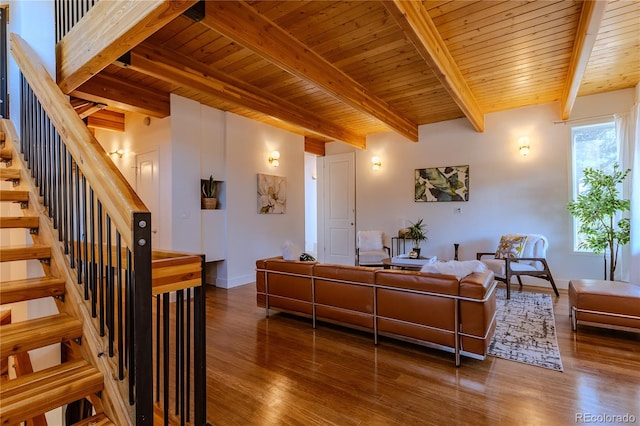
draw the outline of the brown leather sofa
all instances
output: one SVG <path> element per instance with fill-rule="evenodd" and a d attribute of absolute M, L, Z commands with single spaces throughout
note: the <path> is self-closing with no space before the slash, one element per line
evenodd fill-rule
<path fill-rule="evenodd" d="M 398 270 L 379 270 L 374 268 L 284 260 L 280 257 L 257 260 L 256 270 L 257 305 L 265 308 L 268 316 L 271 309 L 302 315 L 311 318 L 315 329 L 317 320 L 326 321 L 373 332 L 376 345 L 379 335 L 389 336 L 455 353 L 456 366 L 460 366 L 460 355 L 484 359 L 495 328 L 496 300 L 495 291 L 496 285 L 493 272 L 473 273 L 459 280 L 455 276 Z"/>
<path fill-rule="evenodd" d="M 569 304 L 573 330 L 577 331 L 578 321 L 594 325 L 616 328 L 633 329 L 640 332 L 640 285 L 625 282 L 588 279 L 569 280 Z"/>

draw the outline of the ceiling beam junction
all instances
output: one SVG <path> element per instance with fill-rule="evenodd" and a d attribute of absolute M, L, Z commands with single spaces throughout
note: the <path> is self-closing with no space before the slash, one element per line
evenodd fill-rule
<path fill-rule="evenodd" d="M 312 133 L 334 140 L 342 141 L 359 148 L 366 148 L 366 137 L 308 112 L 303 108 L 282 99 L 264 90 L 209 67 L 178 52 L 158 46 L 154 46 L 144 43 L 132 50 L 129 68 L 134 71 L 142 73 L 172 84 L 188 87 L 242 107 L 250 109 L 289 123 L 307 130 Z"/>
<path fill-rule="evenodd" d="M 151 116 L 157 118 L 163 118 L 170 115 L 170 98 L 168 93 L 162 92 L 152 89 L 141 87 L 137 84 L 128 82 L 122 79 L 102 74 L 98 74 L 71 92 L 73 96 L 95 102 L 107 104 L 108 106 Z"/>
<path fill-rule="evenodd" d="M 383 100 L 373 94 L 366 88 L 312 50 L 307 46 L 243 1 L 234 2 L 222 1 L 207 1 L 205 18 L 201 22 L 205 25 L 299 78 L 312 84 L 355 109 L 380 121 L 388 127 L 412 141 L 418 141 L 418 125 L 394 110 Z"/>
<path fill-rule="evenodd" d="M 70 93 L 125 53 L 144 40 L 195 4 L 196 0 L 148 0 L 144 1 L 101 1 L 96 3 L 56 46 L 57 82 L 62 91 L 66 94 Z"/>
<path fill-rule="evenodd" d="M 576 98 L 591 54 L 598 34 L 601 23 L 607 4 L 607 0 L 587 0 L 582 3 L 582 9 L 575 39 L 567 77 L 563 89 L 561 100 L 561 120 L 568 120 Z"/>
<path fill-rule="evenodd" d="M 438 79 L 473 126 L 479 132 L 484 132 L 484 115 L 465 79 L 459 69 L 426 9 L 422 2 L 398 0 L 391 1 L 382 2 L 389 13 L 393 17 L 415 47 L 423 59 L 431 68 Z"/>

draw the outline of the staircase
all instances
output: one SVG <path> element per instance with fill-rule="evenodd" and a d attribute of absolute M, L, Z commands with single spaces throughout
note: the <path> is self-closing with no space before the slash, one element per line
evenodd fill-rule
<path fill-rule="evenodd" d="M 12 203 L 19 204 L 22 215 L 5 215 L 4 211 L 17 209 L 3 206 L 3 214 L 0 218 L 0 230 L 23 229 L 27 240 L 32 240 L 24 244 L 16 244 L 4 234 L 0 246 L 0 261 L 4 264 L 8 262 L 38 262 L 42 271 L 42 277 L 0 281 L 0 310 L 4 311 L 2 324 L 0 328 L 0 359 L 4 367 L 0 381 L 0 425 L 11 425 L 26 421 L 30 424 L 47 425 L 44 413 L 85 398 L 93 404 L 95 415 L 76 424 L 81 425 L 114 425 L 104 413 L 99 396 L 104 386 L 104 375 L 82 356 L 76 345 L 82 345 L 83 323 L 65 310 L 65 305 L 62 301 L 66 294 L 65 284 L 67 280 L 58 272 L 64 269 L 52 255 L 54 250 L 59 250 L 56 239 L 40 229 L 41 215 L 44 211 L 33 183 L 10 139 L 0 132 L 0 158 L 7 165 L 0 169 L 2 184 L 0 191 L 0 204 L 5 205 Z M 44 298 L 54 298 L 60 313 L 15 322 L 11 321 L 11 308 L 20 309 L 20 303 L 27 303 Z M 58 345 L 63 362 L 37 371 L 32 369 L 28 351 L 51 345 Z"/>

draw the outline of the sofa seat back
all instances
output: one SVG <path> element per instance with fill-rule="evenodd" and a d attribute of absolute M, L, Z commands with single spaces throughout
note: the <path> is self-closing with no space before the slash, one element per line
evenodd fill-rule
<path fill-rule="evenodd" d="M 478 273 L 473 273 L 461 279 L 459 288 L 460 304 L 459 308 L 461 341 L 461 351 L 484 355 L 487 351 L 496 326 L 496 299 L 494 274 Z M 482 304 L 476 301 L 486 299 Z"/>
<path fill-rule="evenodd" d="M 312 315 L 313 307 L 313 295 L 312 284 L 313 268 L 316 262 L 298 261 L 292 261 L 277 257 L 255 262 L 258 271 L 256 276 L 257 298 L 258 306 L 287 310 Z"/>
<path fill-rule="evenodd" d="M 392 334 L 450 347 L 455 345 L 456 308 L 458 288 L 458 281 L 455 276 L 430 274 L 421 272 L 384 270 L 376 272 L 377 298 L 378 332 L 382 334 Z"/>
<path fill-rule="evenodd" d="M 316 318 L 350 324 L 370 330 L 374 330 L 374 297 L 375 269 L 364 267 L 357 267 L 341 265 L 323 264 L 316 264 L 313 269 L 315 290 Z"/>

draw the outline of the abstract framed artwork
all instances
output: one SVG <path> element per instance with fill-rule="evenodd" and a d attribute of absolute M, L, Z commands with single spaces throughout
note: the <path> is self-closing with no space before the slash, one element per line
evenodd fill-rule
<path fill-rule="evenodd" d="M 453 166 L 415 169 L 415 191 L 414 202 L 420 202 L 461 201 L 469 201 L 469 164 L 462 166 Z"/>
<path fill-rule="evenodd" d="M 284 214 L 286 210 L 286 177 L 262 174 L 257 174 L 257 191 L 258 213 L 261 214 Z"/>

